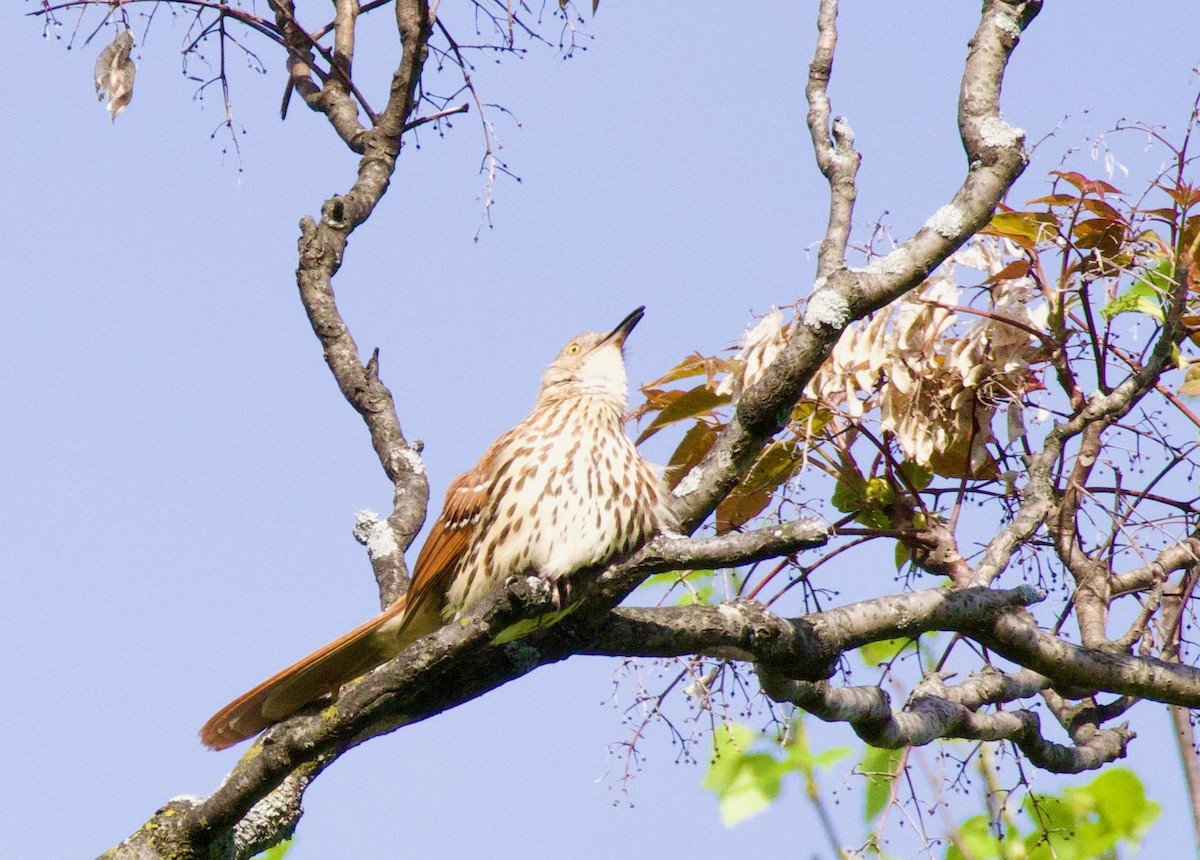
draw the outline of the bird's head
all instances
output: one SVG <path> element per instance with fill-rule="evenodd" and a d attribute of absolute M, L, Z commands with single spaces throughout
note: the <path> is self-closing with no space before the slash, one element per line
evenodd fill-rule
<path fill-rule="evenodd" d="M 593 396 L 612 402 L 620 410 L 624 411 L 627 401 L 627 382 L 623 354 L 625 339 L 643 316 L 644 307 L 638 307 L 610 332 L 586 332 L 573 337 L 560 351 L 543 375 L 537 399 L 539 403 L 550 402 L 578 396 Z"/>

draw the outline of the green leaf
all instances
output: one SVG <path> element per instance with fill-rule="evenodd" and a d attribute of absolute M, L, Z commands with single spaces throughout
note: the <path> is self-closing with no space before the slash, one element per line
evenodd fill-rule
<path fill-rule="evenodd" d="M 835 747 L 813 753 L 808 743 L 807 732 L 803 721 L 798 715 L 792 722 L 790 736 L 786 745 L 786 754 L 785 763 L 789 769 L 796 770 L 808 777 L 812 777 L 818 769 L 827 768 L 853 753 L 852 747 Z"/>
<path fill-rule="evenodd" d="M 704 780 L 704 787 L 715 792 L 719 799 L 722 823 L 727 827 L 731 827 L 765 810 L 780 793 L 782 773 L 788 768 L 767 753 L 747 753 L 756 738 L 755 733 L 746 727 L 735 724 L 727 724 L 720 727 L 714 735 L 714 759 Z"/>
<path fill-rule="evenodd" d="M 681 592 L 673 605 L 684 606 L 715 603 L 715 572 L 711 569 L 693 569 L 681 571 L 673 571 L 652 575 L 643 582 L 640 588 L 666 588 L 669 593 L 677 588 Z"/>
<path fill-rule="evenodd" d="M 716 523 L 719 534 L 744 524 L 757 515 L 768 505 L 777 488 L 791 477 L 797 468 L 799 455 L 797 446 L 790 441 L 774 442 L 763 452 L 742 480 L 716 508 Z"/>
<path fill-rule="evenodd" d="M 1152 317 L 1160 322 L 1164 322 L 1164 315 L 1159 298 L 1159 293 L 1155 288 L 1145 281 L 1138 281 L 1125 292 L 1106 304 L 1100 311 L 1102 317 L 1110 321 L 1119 314 L 1128 312 L 1139 313 Z"/>
<path fill-rule="evenodd" d="M 986 815 L 979 815 L 968 819 L 960 824 L 957 829 L 957 835 L 962 845 L 969 853 L 970 860 L 991 860 L 1001 857 L 1001 844 L 994 834 Z M 968 855 L 964 855 L 956 844 L 951 843 L 946 854 L 946 860 L 967 860 Z"/>
<path fill-rule="evenodd" d="M 1007 211 L 995 213 L 989 223 L 980 233 L 1010 239 L 1025 248 L 1031 248 L 1038 243 L 1051 240 L 1059 235 L 1060 229 L 1057 217 L 1050 213 Z"/>
<path fill-rule="evenodd" d="M 862 509 L 866 504 L 866 481 L 855 469 L 842 469 L 838 474 L 838 478 L 830 501 L 836 509 L 843 513 L 851 513 Z"/>
<path fill-rule="evenodd" d="M 821 751 L 812 756 L 811 761 L 812 770 L 828 769 L 838 762 L 852 755 L 855 750 L 850 747 L 843 746 L 839 747 L 832 747 Z"/>
<path fill-rule="evenodd" d="M 867 480 L 865 491 L 867 502 L 872 507 L 888 507 L 895 501 L 895 490 L 890 481 L 880 477 L 875 477 Z"/>
<path fill-rule="evenodd" d="M 294 839 L 289 839 L 280 843 L 265 851 L 255 855 L 251 860 L 282 860 L 294 843 Z"/>
<path fill-rule="evenodd" d="M 727 723 L 719 726 L 714 734 L 714 747 L 713 758 L 703 781 L 703 787 L 717 793 L 719 797 L 732 782 L 746 751 L 751 747 L 755 739 L 755 733 L 747 727 L 734 723 Z"/>
<path fill-rule="evenodd" d="M 802 400 L 793 408 L 791 416 L 791 423 L 793 431 L 802 438 L 809 439 L 819 435 L 833 419 L 834 415 L 832 411 L 821 407 L 816 401 Z"/>
<path fill-rule="evenodd" d="M 914 641 L 910 638 L 896 638 L 872 642 L 862 646 L 859 650 L 862 660 L 869 666 L 880 666 L 892 660 Z"/>
<path fill-rule="evenodd" d="M 1191 397 L 1200 396 L 1200 364 L 1194 364 L 1189 366 L 1186 372 L 1184 381 L 1177 390 L 1180 395 Z"/>
<path fill-rule="evenodd" d="M 1133 772 L 1124 768 L 1108 768 L 1085 787 L 1069 788 L 1063 792 L 1069 797 L 1085 797 L 1090 801 L 1088 806 L 1098 814 L 1100 825 L 1117 840 L 1139 841 L 1162 810 L 1158 804 L 1146 798 L 1143 784 Z"/>
<path fill-rule="evenodd" d="M 864 813 L 864 820 L 870 822 L 883 810 L 891 795 L 891 786 L 898 774 L 904 750 L 886 750 L 869 746 L 858 766 L 859 771 L 866 776 L 867 782 Z"/>

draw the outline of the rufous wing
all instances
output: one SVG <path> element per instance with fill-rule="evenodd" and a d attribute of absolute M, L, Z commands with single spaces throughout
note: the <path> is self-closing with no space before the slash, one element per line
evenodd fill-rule
<path fill-rule="evenodd" d="M 442 512 L 435 522 L 418 556 L 408 594 L 410 611 L 405 625 L 430 624 L 429 614 L 436 613 L 440 622 L 446 592 L 472 537 L 480 527 L 482 518 L 486 515 L 496 448 L 506 440 L 507 433 L 489 449 L 473 469 L 456 477 L 448 487 Z"/>
<path fill-rule="evenodd" d="M 456 478 L 450 485 L 442 513 L 435 522 L 417 560 L 409 591 L 388 609 L 256 686 L 217 712 L 200 730 L 201 742 L 213 749 L 224 749 L 254 735 L 400 653 L 410 642 L 441 627 L 445 591 L 484 511 L 495 444 L 474 469 Z"/>

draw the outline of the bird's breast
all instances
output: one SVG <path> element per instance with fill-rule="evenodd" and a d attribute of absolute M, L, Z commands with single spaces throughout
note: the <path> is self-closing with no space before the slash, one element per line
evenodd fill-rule
<path fill-rule="evenodd" d="M 658 479 L 625 435 L 618 410 L 609 402 L 584 399 L 557 403 L 528 417 L 514 432 L 500 457 L 490 483 L 489 504 L 448 592 L 448 609 L 455 613 L 481 599 L 497 583 L 510 576 L 534 574 L 553 579 L 602 563 L 639 546 L 656 531 L 662 496 Z"/>

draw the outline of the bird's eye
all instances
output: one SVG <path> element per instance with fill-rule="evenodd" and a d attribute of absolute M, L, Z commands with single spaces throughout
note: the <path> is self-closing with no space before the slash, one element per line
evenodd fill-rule
<path fill-rule="evenodd" d="M 573 355 L 578 353 L 580 349 L 579 345 L 577 343 L 573 343 L 569 345 L 567 352 Z"/>

